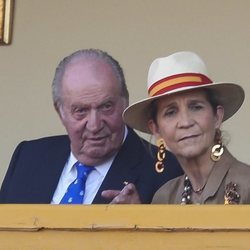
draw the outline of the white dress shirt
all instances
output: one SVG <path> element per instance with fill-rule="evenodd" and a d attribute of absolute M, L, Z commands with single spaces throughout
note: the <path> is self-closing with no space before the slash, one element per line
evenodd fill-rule
<path fill-rule="evenodd" d="M 85 192 L 84 197 L 83 204 L 91 204 L 104 179 L 116 155 L 115 155 L 107 161 L 100 165 L 94 166 L 95 168 L 96 169 L 92 170 L 88 176 L 85 186 Z M 77 171 L 75 166 L 73 165 L 78 161 L 75 157 L 72 152 L 71 152 L 68 160 L 65 165 L 60 178 L 56 189 L 52 199 L 51 204 L 59 204 L 67 189 L 70 184 L 76 179 L 77 175 Z M 124 141 L 128 133 L 127 128 L 125 130 Z"/>

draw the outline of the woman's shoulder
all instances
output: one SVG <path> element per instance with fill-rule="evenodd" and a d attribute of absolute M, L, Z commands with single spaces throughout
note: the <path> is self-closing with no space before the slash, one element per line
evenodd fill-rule
<path fill-rule="evenodd" d="M 184 175 L 177 177 L 169 181 L 160 187 L 155 194 L 152 201 L 153 204 L 169 204 L 180 203 L 176 201 L 176 197 L 178 197 L 178 190 L 182 187 L 184 182 L 183 181 Z"/>
<path fill-rule="evenodd" d="M 233 164 L 233 165 L 229 170 L 230 173 L 237 176 L 247 176 L 248 179 L 250 175 L 250 165 L 249 165 L 238 160 L 236 160 Z"/>
<path fill-rule="evenodd" d="M 237 160 L 234 163 L 229 170 L 227 174 L 225 182 L 226 188 L 227 190 L 230 186 L 232 191 L 231 193 L 238 193 L 238 194 L 240 198 L 240 203 L 243 204 L 250 204 L 250 166 L 244 163 Z"/>
<path fill-rule="evenodd" d="M 234 158 L 234 159 L 231 163 L 231 165 L 226 176 L 225 184 L 232 183 L 233 183 L 238 186 L 238 187 L 241 191 L 246 190 L 249 194 L 250 196 L 250 165 L 248 165 L 245 163 Z"/>
<path fill-rule="evenodd" d="M 234 156 L 226 149 L 225 152 L 225 156 L 224 160 L 222 164 L 225 165 L 229 165 L 229 173 L 234 174 L 238 175 L 237 176 L 241 175 L 245 175 L 249 176 L 250 174 L 250 165 L 243 162 L 239 160 Z"/>

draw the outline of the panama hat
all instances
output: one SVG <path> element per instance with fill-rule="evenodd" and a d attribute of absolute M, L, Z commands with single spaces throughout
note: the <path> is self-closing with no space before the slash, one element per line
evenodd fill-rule
<path fill-rule="evenodd" d="M 123 114 L 123 119 L 127 125 L 145 133 L 151 133 L 148 127 L 148 121 L 150 118 L 150 106 L 153 101 L 162 97 L 185 91 L 202 88 L 212 89 L 218 103 L 224 107 L 224 116 L 223 121 L 224 121 L 231 117 L 241 106 L 244 100 L 244 91 L 241 86 L 234 83 L 214 82 L 208 77 L 206 66 L 202 59 L 195 53 L 187 51 L 181 51 L 183 52 L 178 52 L 166 57 L 158 58 L 153 61 L 149 69 L 147 86 L 148 92 L 148 98 L 146 98 L 133 104 L 126 108 Z"/>

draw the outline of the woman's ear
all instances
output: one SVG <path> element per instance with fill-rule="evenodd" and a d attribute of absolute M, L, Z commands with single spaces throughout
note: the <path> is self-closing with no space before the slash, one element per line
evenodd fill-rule
<path fill-rule="evenodd" d="M 160 136 L 158 131 L 158 127 L 156 123 L 155 123 L 152 119 L 148 121 L 148 127 L 153 135 L 156 137 L 154 138 L 159 138 Z"/>
<path fill-rule="evenodd" d="M 220 128 L 221 125 L 223 121 L 224 115 L 224 107 L 220 105 L 217 106 L 216 115 L 216 128 Z"/>

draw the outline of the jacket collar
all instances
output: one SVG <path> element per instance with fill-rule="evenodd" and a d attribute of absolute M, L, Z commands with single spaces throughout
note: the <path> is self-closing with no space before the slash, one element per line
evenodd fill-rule
<path fill-rule="evenodd" d="M 236 160 L 226 148 L 225 148 L 224 152 L 221 158 L 218 162 L 215 162 L 214 166 L 209 176 L 207 183 L 203 192 L 200 197 L 203 202 L 205 202 L 209 197 L 213 197 L 215 195 L 219 188 L 222 182 L 230 168 L 233 166 L 236 161 Z"/>

